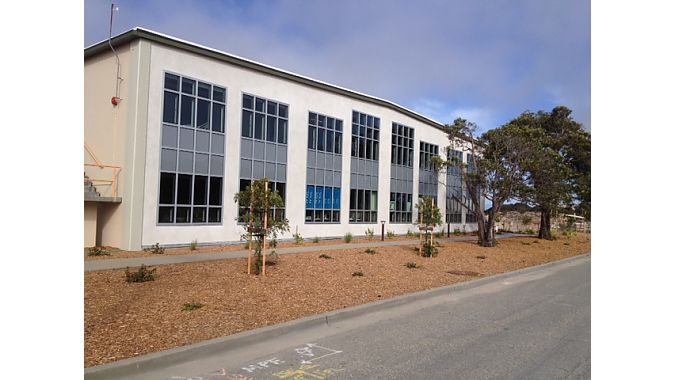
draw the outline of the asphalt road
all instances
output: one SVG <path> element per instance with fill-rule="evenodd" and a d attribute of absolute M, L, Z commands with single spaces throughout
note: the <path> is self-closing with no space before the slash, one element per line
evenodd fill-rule
<path fill-rule="evenodd" d="M 585 379 L 591 377 L 591 308 L 590 257 L 584 257 L 533 271 L 500 277 L 466 289 L 456 289 L 351 318 L 290 332 L 250 345 L 244 344 L 234 349 L 208 352 L 198 359 L 125 374 L 126 379 L 223 379 L 512 379 Z"/>

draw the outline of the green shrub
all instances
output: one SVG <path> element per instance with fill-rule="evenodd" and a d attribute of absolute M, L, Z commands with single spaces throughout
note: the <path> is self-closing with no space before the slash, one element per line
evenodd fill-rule
<path fill-rule="evenodd" d="M 453 235 L 458 236 L 462 233 L 461 232 L 459 228 L 455 228 L 453 231 Z"/>
<path fill-rule="evenodd" d="M 573 236 L 575 236 L 575 232 L 571 230 L 564 230 L 562 233 L 563 236 L 569 238 Z"/>
<path fill-rule="evenodd" d="M 387 234 L 388 239 L 391 239 L 395 237 L 395 235 L 394 231 L 388 231 Z"/>
<path fill-rule="evenodd" d="M 421 255 L 425 257 L 433 257 L 437 255 L 438 251 L 437 247 L 432 244 L 428 243 L 430 242 L 426 242 L 423 244 L 423 248 L 422 250 Z"/>
<path fill-rule="evenodd" d="M 405 264 L 406 267 L 410 269 L 420 268 L 419 267 L 415 262 L 409 262 Z"/>
<path fill-rule="evenodd" d="M 359 271 L 355 271 L 357 272 L 353 272 L 352 275 L 354 277 L 360 277 L 364 276 L 363 272 Z"/>
<path fill-rule="evenodd" d="M 200 303 L 196 302 L 190 302 L 192 303 L 187 303 L 183 304 L 182 309 L 182 311 L 191 311 L 199 309 L 203 307 L 204 305 Z"/>
<path fill-rule="evenodd" d="M 373 255 L 377 253 L 374 249 L 369 248 L 365 250 L 365 253 L 372 255 Z"/>
<path fill-rule="evenodd" d="M 319 238 L 315 236 L 312 240 L 313 243 L 319 243 L 320 238 L 319 240 Z"/>
<path fill-rule="evenodd" d="M 409 237 L 417 236 L 412 232 L 413 231 L 408 230 L 407 231 L 406 236 Z"/>
<path fill-rule="evenodd" d="M 320 257 L 318 258 L 327 259 L 331 259 L 332 257 L 326 254 L 322 254 L 318 256 Z"/>
<path fill-rule="evenodd" d="M 373 239 L 374 235 L 374 230 L 370 228 L 367 228 L 365 232 L 366 235 L 369 240 Z"/>
<path fill-rule="evenodd" d="M 353 235 L 349 232 L 344 235 L 344 242 L 349 243 L 352 241 L 353 237 Z"/>
<path fill-rule="evenodd" d="M 295 233 L 294 235 L 293 233 L 293 238 L 296 244 L 301 244 L 304 240 L 300 234 L 299 233 Z"/>
<path fill-rule="evenodd" d="M 110 255 L 110 252 L 100 247 L 92 247 L 88 248 L 88 255 L 91 256 L 95 256 Z"/>
<path fill-rule="evenodd" d="M 527 229 L 525 232 L 526 234 L 533 235 L 535 234 L 535 231 L 531 229 Z"/>
<path fill-rule="evenodd" d="M 133 272 L 129 270 L 129 266 L 125 269 L 126 281 L 131 284 L 132 282 L 137 283 L 141 282 L 154 281 L 154 273 L 156 272 L 156 268 L 150 269 L 144 265 L 140 265 L 142 266 L 137 270 Z"/>
<path fill-rule="evenodd" d="M 159 243 L 156 243 L 156 244 L 149 248 L 144 248 L 143 251 L 148 252 L 150 252 L 154 254 L 163 254 L 165 253 L 165 249 L 161 247 L 160 247 Z"/>
<path fill-rule="evenodd" d="M 190 250 L 193 251 L 197 249 L 197 241 L 196 239 L 194 240 L 190 243 Z"/>

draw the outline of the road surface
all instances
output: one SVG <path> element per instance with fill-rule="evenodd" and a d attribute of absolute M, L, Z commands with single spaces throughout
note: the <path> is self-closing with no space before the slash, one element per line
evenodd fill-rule
<path fill-rule="evenodd" d="M 180 380 L 195 379 L 226 380 L 245 379 L 590 379 L 591 356 L 590 257 L 585 256 L 539 269 L 481 281 L 479 285 L 466 288 L 451 288 L 443 293 L 341 320 L 292 331 L 262 341 L 223 350 L 214 349 L 188 361 L 143 367 L 125 372 L 102 372 L 86 374 L 85 378 L 166 379 Z"/>

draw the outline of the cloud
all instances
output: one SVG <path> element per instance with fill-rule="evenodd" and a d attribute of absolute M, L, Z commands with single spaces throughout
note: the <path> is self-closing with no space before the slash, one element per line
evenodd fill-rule
<path fill-rule="evenodd" d="M 549 110 L 560 103 L 574 110 L 573 116 L 590 128 L 590 1 L 544 2 L 533 0 L 452 1 L 432 0 L 414 2 L 377 0 L 366 2 L 351 0 L 337 2 L 319 1 L 201 1 L 153 0 L 141 2 L 120 0 L 113 30 L 119 32 L 138 25 L 351 89 L 394 101 L 409 108 L 424 107 L 424 102 L 433 100 L 445 104 L 431 110 L 434 114 L 418 111 L 445 123 L 454 110 L 468 113 L 492 128 L 527 110 Z M 85 0 L 85 45 L 107 38 L 110 4 L 102 1 Z"/>

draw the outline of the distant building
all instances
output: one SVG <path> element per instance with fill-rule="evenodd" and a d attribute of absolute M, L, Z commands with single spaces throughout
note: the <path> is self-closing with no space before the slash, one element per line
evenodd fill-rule
<path fill-rule="evenodd" d="M 394 103 L 137 27 L 110 40 L 105 41 L 84 49 L 85 109 L 85 246 L 102 245 L 135 250 L 158 243 L 162 245 L 184 245 L 194 241 L 216 244 L 238 242 L 243 231 L 233 197 L 256 179 L 267 177 L 286 204 L 274 214 L 288 218 L 292 231 L 282 238 L 289 238 L 296 230 L 304 237 L 339 237 L 348 232 L 359 235 L 385 221 L 387 230 L 400 234 L 415 230 L 416 210 L 414 205 L 420 195 L 433 196 L 451 228 L 477 229 L 470 213 L 458 204 L 465 194 L 457 171 L 443 175 L 434 170 L 430 158 L 440 154 L 453 154 L 467 161 L 468 155 L 463 151 L 443 152 L 449 142 L 441 124 Z"/>

